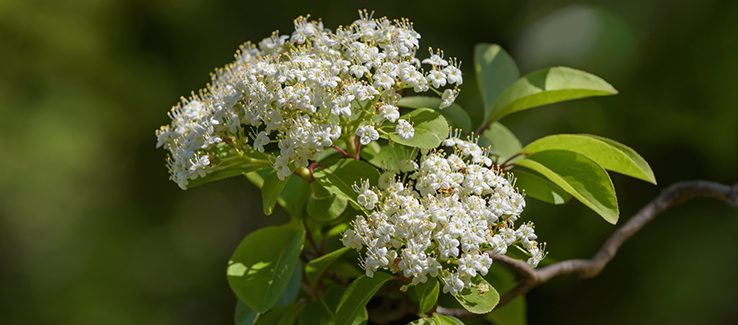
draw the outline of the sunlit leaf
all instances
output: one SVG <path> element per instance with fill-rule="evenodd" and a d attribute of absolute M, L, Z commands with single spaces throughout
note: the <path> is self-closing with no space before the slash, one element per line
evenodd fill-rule
<path fill-rule="evenodd" d="M 299 255 L 304 243 L 305 235 L 304 231 L 298 233 L 282 227 L 267 227 L 251 233 L 240 243 L 229 262 L 227 273 L 228 282 L 232 289 L 244 303 L 252 309 L 260 313 L 264 313 L 272 307 L 282 296 L 289 283 L 299 259 Z"/>
<path fill-rule="evenodd" d="M 458 319 L 454 317 L 443 315 L 436 313 L 434 313 L 432 319 L 433 324 L 436 325 L 464 325 L 464 323 Z"/>
<path fill-rule="evenodd" d="M 535 141 L 523 148 L 521 152 L 532 153 L 550 150 L 567 150 L 583 154 L 592 159 L 606 169 L 656 184 L 653 172 L 647 162 L 634 151 L 628 147 L 609 139 L 589 135 L 567 134 L 559 134 L 542 138 Z"/>
<path fill-rule="evenodd" d="M 365 162 L 359 160 L 349 159 L 341 159 L 333 163 L 323 166 L 315 167 L 313 174 L 314 178 L 327 190 L 338 195 L 342 196 L 356 204 L 359 204 L 356 200 L 358 195 L 352 188 L 352 184 L 360 185 L 362 181 L 368 179 L 372 185 L 376 185 L 379 177 L 379 174 L 376 168 Z"/>
<path fill-rule="evenodd" d="M 556 67 L 533 72 L 521 78 L 502 93 L 495 103 L 492 109 L 494 113 L 485 121 L 497 120 L 506 115 L 522 110 L 538 106 L 586 97 L 614 95 L 618 93 L 611 85 L 599 77 L 583 71 L 565 67 Z"/>
<path fill-rule="evenodd" d="M 466 132 L 470 132 L 472 126 L 471 119 L 466 111 L 461 106 L 456 103 L 453 103 L 449 106 L 443 109 L 439 109 L 442 99 L 438 97 L 420 96 L 407 96 L 409 97 L 404 97 L 398 102 L 398 106 L 406 107 L 415 109 L 426 108 L 430 108 L 435 110 L 442 114 L 450 126 L 457 129 L 460 129 Z"/>
<path fill-rule="evenodd" d="M 266 169 L 271 167 L 271 166 L 268 160 L 268 156 L 263 153 L 250 149 L 238 156 L 229 157 L 229 160 L 224 164 L 217 166 L 219 170 L 208 174 L 204 177 L 199 177 L 193 180 L 189 180 L 187 187 L 190 188 L 198 186 L 207 183 L 235 176 L 239 176 L 248 173 Z M 229 148 L 231 146 L 220 146 Z"/>
<path fill-rule="evenodd" d="M 426 108 L 420 108 L 412 111 L 401 116 L 400 119 L 404 119 L 414 126 L 414 137 L 406 141 L 400 139 L 395 130 L 397 123 L 391 123 L 387 122 L 380 128 L 385 132 L 390 133 L 389 139 L 393 141 L 406 146 L 431 149 L 439 146 L 448 136 L 449 130 L 447 121 L 440 113 L 432 109 Z M 385 138 L 387 135 L 380 135 Z"/>
<path fill-rule="evenodd" d="M 398 170 L 398 164 L 401 160 L 410 159 L 414 159 L 411 155 L 413 149 L 400 145 L 391 146 L 387 145 L 381 145 L 378 152 L 367 146 L 361 148 L 361 158 L 378 168 L 389 170 Z"/>
<path fill-rule="evenodd" d="M 519 165 L 533 170 L 544 176 L 591 209 L 595 211 L 607 221 L 613 224 L 617 223 L 619 212 L 614 188 L 607 172 L 596 162 L 584 155 L 570 151 L 560 150 L 550 150 L 535 153 L 515 163 Z"/>
<path fill-rule="evenodd" d="M 526 191 L 526 197 L 531 197 L 548 203 L 557 205 L 566 203 L 573 197 L 560 187 L 547 179 L 532 172 L 521 170 L 517 167 L 514 171 L 514 175 L 516 179 L 516 187 Z"/>
<path fill-rule="evenodd" d="M 499 164 L 503 163 L 508 159 L 520 152 L 522 145 L 516 136 L 506 127 L 499 122 L 495 122 L 486 130 L 480 138 L 479 145 L 485 148 L 488 144 L 492 146 L 493 153 L 499 157 Z"/>
<path fill-rule="evenodd" d="M 484 314 L 493 310 L 498 303 L 500 298 L 499 293 L 482 277 L 479 275 L 472 279 L 473 286 L 470 288 L 466 288 L 460 292 L 455 297 L 456 299 L 467 311 L 478 314 Z M 486 291 L 480 291 L 479 286 L 486 287 Z"/>

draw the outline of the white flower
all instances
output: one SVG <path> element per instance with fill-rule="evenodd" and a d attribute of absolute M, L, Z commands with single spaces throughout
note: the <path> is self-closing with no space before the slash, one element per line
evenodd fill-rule
<path fill-rule="evenodd" d="M 274 169 L 277 171 L 277 175 L 280 180 L 285 180 L 291 173 L 289 166 L 289 159 L 283 156 L 278 156 L 274 165 Z"/>
<path fill-rule="evenodd" d="M 414 136 L 414 129 L 412 125 L 405 120 L 403 119 L 399 119 L 395 130 L 401 140 L 406 141 L 412 139 Z"/>
<path fill-rule="evenodd" d="M 465 287 L 464 283 L 459 277 L 459 273 L 449 273 L 444 279 L 445 284 L 443 288 L 443 293 L 450 293 L 455 296 Z"/>
<path fill-rule="evenodd" d="M 438 70 L 431 70 L 428 75 L 427 74 L 426 80 L 432 84 L 434 88 L 438 88 L 442 87 L 446 85 L 446 75 L 440 71 Z"/>
<path fill-rule="evenodd" d="M 334 99 L 331 103 L 332 106 L 331 113 L 334 116 L 345 115 L 343 116 L 350 117 L 351 115 L 351 102 L 354 98 L 354 96 L 349 95 L 347 96 L 342 96 L 336 99 Z"/>
<path fill-rule="evenodd" d="M 421 63 L 428 64 L 429 64 L 437 66 L 444 66 L 449 65 L 447 61 L 443 59 L 442 55 L 439 56 L 438 54 L 432 54 L 431 58 L 425 59 Z"/>
<path fill-rule="evenodd" d="M 358 126 L 356 133 L 357 137 L 359 137 L 359 142 L 363 145 L 368 145 L 371 141 L 375 141 L 379 139 L 379 135 L 372 125 L 367 125 L 365 126 Z"/>
<path fill-rule="evenodd" d="M 462 74 L 460 69 L 455 66 L 448 66 L 443 69 L 443 71 L 446 75 L 448 83 L 451 84 L 457 83 L 455 84 L 461 85 L 463 82 Z"/>
<path fill-rule="evenodd" d="M 536 246 L 532 246 L 529 250 L 530 255 L 531 253 L 531 257 L 527 260 L 527 264 L 534 268 L 537 267 L 540 262 L 544 257 L 544 254 L 542 250 L 541 250 Z"/>
<path fill-rule="evenodd" d="M 270 141 L 270 139 L 265 132 L 261 131 L 255 139 L 253 145 L 254 149 L 260 151 L 260 152 L 264 152 L 264 145 L 268 144 Z"/>
<path fill-rule="evenodd" d="M 455 91 L 450 89 L 446 89 L 442 95 L 442 101 L 440 105 L 439 106 L 440 109 L 451 106 L 455 100 L 458 93 Z"/>
<path fill-rule="evenodd" d="M 374 75 L 373 80 L 374 78 L 374 87 L 378 89 L 381 87 L 381 88 L 385 89 L 389 89 L 393 86 L 395 81 L 393 77 L 387 74 L 383 73 L 379 73 Z"/>
<path fill-rule="evenodd" d="M 399 111 L 397 107 L 393 105 L 382 105 L 379 109 L 379 110 L 381 117 L 389 121 L 394 123 L 399 117 L 400 116 Z"/>

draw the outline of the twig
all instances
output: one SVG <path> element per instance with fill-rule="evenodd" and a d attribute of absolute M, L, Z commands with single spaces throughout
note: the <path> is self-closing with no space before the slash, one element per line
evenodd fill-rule
<path fill-rule="evenodd" d="M 502 295 L 498 307 L 506 304 L 516 297 L 525 294 L 535 287 L 548 281 L 552 278 L 563 275 L 578 274 L 582 278 L 590 278 L 598 275 L 615 255 L 622 244 L 660 213 L 671 206 L 680 204 L 697 197 L 705 197 L 717 199 L 725 202 L 734 207 L 738 207 L 738 183 L 732 186 L 701 180 L 675 183 L 663 190 L 661 194 L 650 202 L 611 235 L 596 254 L 589 260 L 578 259 L 562 261 L 539 269 L 534 269 L 522 261 L 504 255 L 494 256 L 487 252 L 493 259 L 503 262 L 518 272 L 521 277 L 516 287 Z M 463 319 L 470 319 L 480 317 L 483 315 L 472 314 L 464 309 L 453 309 L 438 307 L 437 312 L 441 314 L 454 316 Z"/>

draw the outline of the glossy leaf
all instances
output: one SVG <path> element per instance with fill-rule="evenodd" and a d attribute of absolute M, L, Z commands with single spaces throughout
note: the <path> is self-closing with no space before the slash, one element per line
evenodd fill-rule
<path fill-rule="evenodd" d="M 443 140 L 447 139 L 449 130 L 447 120 L 438 112 L 429 108 L 420 108 L 412 111 L 401 116 L 400 119 L 404 119 L 414 126 L 414 137 L 406 141 L 399 138 L 395 131 L 397 123 L 391 123 L 387 122 L 380 128 L 385 132 L 390 133 L 389 138 L 393 141 L 406 146 L 431 149 L 439 146 Z M 385 138 L 387 135 L 380 135 Z"/>
<path fill-rule="evenodd" d="M 327 307 L 326 304 L 321 301 L 314 301 L 307 304 L 303 310 L 299 318 L 300 324 L 305 325 L 333 325 L 335 316 Z"/>
<path fill-rule="evenodd" d="M 500 296 L 498 292 L 482 277 L 479 275 L 472 279 L 473 286 L 470 288 L 466 288 L 460 292 L 455 297 L 456 299 L 467 311 L 478 314 L 484 314 L 492 311 L 499 302 Z M 487 287 L 487 291 L 482 293 L 478 290 L 480 285 Z"/>
<path fill-rule="evenodd" d="M 284 208 L 287 213 L 293 218 L 298 219 L 302 218 L 305 208 L 311 193 L 311 184 L 306 181 L 301 177 L 294 176 L 296 177 L 289 177 L 280 195 L 277 200 L 277 203 Z"/>
<path fill-rule="evenodd" d="M 304 304 L 297 302 L 286 306 L 275 308 L 264 314 L 259 317 L 254 325 L 293 325 L 302 311 Z"/>
<path fill-rule="evenodd" d="M 234 321 L 235 325 L 254 325 L 259 315 L 259 313 L 253 310 L 246 305 L 241 299 L 237 299 L 234 317 Z"/>
<path fill-rule="evenodd" d="M 419 318 L 407 324 L 408 325 L 423 325 L 428 323 L 429 322 L 425 320 L 427 319 L 421 318 Z"/>
<path fill-rule="evenodd" d="M 531 197 L 548 203 L 557 205 L 566 203 L 573 197 L 562 189 L 562 188 L 536 173 L 521 170 L 517 168 L 514 171 L 514 175 L 516 179 L 516 186 L 522 190 L 525 190 L 526 197 Z"/>
<path fill-rule="evenodd" d="M 495 122 L 484 132 L 479 142 L 480 146 L 484 147 L 488 145 L 488 144 L 492 146 L 493 153 L 499 157 L 499 164 L 503 163 L 511 157 L 520 152 L 522 145 L 516 136 L 506 127 L 499 122 Z"/>
<path fill-rule="evenodd" d="M 276 202 L 285 209 L 291 217 L 297 219 L 301 218 L 308 198 L 310 194 L 310 184 L 305 181 L 300 177 L 290 177 L 282 190 Z M 251 172 L 244 175 L 248 180 L 260 189 L 262 189 L 266 178 L 268 176 L 270 171 L 263 170 L 258 172 Z"/>
<path fill-rule="evenodd" d="M 656 184 L 653 172 L 647 162 L 633 150 L 621 144 L 609 139 L 587 135 L 569 134 L 561 134 L 544 137 L 535 141 L 523 148 L 521 152 L 532 153 L 550 150 L 567 150 L 583 154 L 596 162 L 606 169 Z"/>
<path fill-rule="evenodd" d="M 439 294 L 439 281 L 434 277 L 428 277 L 428 280 L 424 283 L 420 283 L 412 287 L 419 301 L 419 313 L 425 313 L 432 309 L 436 302 L 438 298 Z"/>
<path fill-rule="evenodd" d="M 442 114 L 447 121 L 449 126 L 469 132 L 472 126 L 471 119 L 465 110 L 461 106 L 456 103 L 452 103 L 449 107 L 439 109 L 442 99 L 438 97 L 420 96 L 409 96 L 407 97 L 403 97 L 396 105 L 415 109 L 426 108 L 430 108 L 435 110 Z"/>
<path fill-rule="evenodd" d="M 298 262 L 293 271 L 286 287 L 283 293 L 275 303 L 272 308 L 279 307 L 288 305 L 293 303 L 296 299 L 300 290 L 301 283 L 303 271 L 302 263 Z"/>
<path fill-rule="evenodd" d="M 526 109 L 538 106 L 586 97 L 603 96 L 617 94 L 617 90 L 601 78 L 583 71 L 565 67 L 556 67 L 533 72 L 521 78 L 504 91 L 497 100 L 492 109 L 493 113 L 488 120 L 497 120 L 506 115 Z"/>
<path fill-rule="evenodd" d="M 312 193 L 307 203 L 307 213 L 314 219 L 321 221 L 329 221 L 334 219 L 341 215 L 349 204 L 345 197 L 337 195 L 323 188 L 318 181 L 311 183 Z"/>
<path fill-rule="evenodd" d="M 642 178 L 631 175 L 632 176 L 653 183 L 654 185 L 658 183 L 657 182 L 654 174 L 649 165 L 636 151 L 629 147 L 625 145 L 610 139 L 594 135 L 586 135 L 588 136 L 602 141 L 619 150 L 628 156 L 639 168 L 642 171 L 646 178 Z M 612 170 L 620 173 L 619 171 L 612 169 Z"/>
<path fill-rule="evenodd" d="M 519 78 L 519 71 L 514 61 L 506 51 L 496 44 L 476 44 L 474 51 L 475 70 L 480 93 L 482 96 L 484 107 L 484 121 L 488 121 L 493 112 L 493 108 L 495 103 L 503 92 Z"/>
<path fill-rule="evenodd" d="M 361 157 L 371 164 L 379 168 L 390 170 L 398 170 L 398 163 L 403 160 L 408 159 L 413 159 L 412 154 L 412 148 L 399 145 L 392 146 L 386 145 L 381 145 L 378 152 L 367 146 L 361 148 Z"/>
<path fill-rule="evenodd" d="M 288 176 L 285 180 L 279 180 L 276 171 L 272 171 L 264 180 L 262 189 L 263 211 L 265 215 L 271 215 L 274 207 L 283 189 L 289 180 L 293 175 Z"/>
<path fill-rule="evenodd" d="M 237 157 L 229 157 L 230 159 L 225 163 L 217 167 L 219 168 L 223 168 L 223 170 L 212 172 L 203 177 L 199 177 L 193 180 L 189 180 L 187 187 L 190 188 L 198 186 L 207 183 L 231 177 L 243 175 L 247 173 L 263 170 L 271 167 L 267 156 L 263 153 L 250 149 Z M 225 151 L 229 150 L 231 146 L 217 146 Z"/>
<path fill-rule="evenodd" d="M 318 280 L 327 268 L 343 254 L 351 248 L 347 247 L 344 247 L 337 250 L 333 251 L 318 258 L 312 260 L 308 262 L 305 266 L 305 275 L 308 281 L 311 286 L 315 286 Z"/>
<path fill-rule="evenodd" d="M 282 227 L 267 227 L 251 233 L 240 243 L 230 260 L 227 272 L 228 282 L 234 292 L 252 309 L 260 313 L 264 313 L 276 303 L 285 291 L 289 283 L 299 259 L 299 254 L 303 247 L 305 236 L 304 231 L 298 233 Z"/>
<path fill-rule="evenodd" d="M 617 223 L 619 212 L 614 188 L 607 172 L 596 162 L 584 155 L 570 151 L 560 150 L 551 150 L 535 153 L 515 163 L 521 166 L 534 170 L 544 176 L 600 215 L 607 221 L 613 224 Z"/>
<path fill-rule="evenodd" d="M 349 159 L 341 159 L 333 163 L 315 168 L 313 174 L 314 178 L 326 189 L 331 192 L 341 196 L 356 204 L 357 193 L 353 190 L 352 185 L 360 185 L 362 181 L 368 179 L 372 185 L 377 185 L 379 174 L 376 168 L 365 162 L 359 160 Z"/>
<path fill-rule="evenodd" d="M 338 285 L 335 285 L 328 288 L 323 295 L 323 299 L 326 305 L 332 312 L 335 316 L 335 311 L 336 311 L 346 289 L 346 287 Z M 362 325 L 367 323 L 368 319 L 368 312 L 365 307 L 361 309 L 358 315 L 354 320 L 351 325 Z"/>
<path fill-rule="evenodd" d="M 434 325 L 464 325 L 464 323 L 455 317 L 443 315 L 436 313 L 434 313 L 432 319 Z"/>
<path fill-rule="evenodd" d="M 365 276 L 360 277 L 352 282 L 345 291 L 337 308 L 336 315 L 336 325 L 350 325 L 360 314 L 362 310 L 366 308 L 366 304 L 381 287 L 386 282 L 392 279 L 391 275 L 377 271 L 372 278 Z"/>

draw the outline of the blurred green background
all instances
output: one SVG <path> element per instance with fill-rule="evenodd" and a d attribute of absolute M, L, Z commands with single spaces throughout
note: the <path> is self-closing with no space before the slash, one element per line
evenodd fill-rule
<path fill-rule="evenodd" d="M 356 9 L 376 10 L 377 16 L 408 17 L 422 35 L 421 47 L 439 47 L 464 61 L 465 81 L 458 102 L 469 109 L 479 109 L 471 54 L 475 42 L 501 43 L 517 61 L 523 73 L 555 65 L 567 65 L 599 75 L 619 89 L 620 95 L 564 103 L 519 113 L 502 120 L 526 143 L 551 133 L 591 133 L 609 137 L 633 147 L 650 162 L 658 180 L 658 186 L 613 174 L 624 221 L 659 193 L 662 188 L 679 180 L 704 179 L 730 184 L 738 181 L 738 66 L 738 2 L 702 0 L 498 1 L 454 3 L 446 1 L 361 2 L 357 1 L 274 2 L 183 0 L 2 0 L 0 6 L 0 324 L 232 324 L 234 298 L 224 277 L 227 260 L 241 238 L 254 229 L 288 219 L 280 210 L 269 218 L 262 215 L 259 191 L 245 179 L 235 178 L 184 191 L 168 180 L 164 151 L 155 149 L 154 130 L 169 121 L 166 113 L 179 97 L 204 86 L 212 70 L 231 61 L 237 46 L 248 40 L 258 41 L 277 29 L 290 34 L 294 17 L 306 14 L 322 18 L 328 28 L 350 24 L 357 16 Z M 529 323 L 606 324 L 738 324 L 738 211 L 723 203 L 701 199 L 667 211 L 625 244 L 613 262 L 595 279 L 560 278 L 529 293 Z M 530 199 L 524 217 L 533 220 L 553 259 L 589 258 L 614 228 L 578 202 L 554 207 Z"/>

